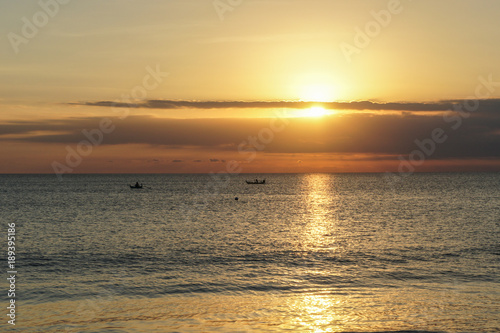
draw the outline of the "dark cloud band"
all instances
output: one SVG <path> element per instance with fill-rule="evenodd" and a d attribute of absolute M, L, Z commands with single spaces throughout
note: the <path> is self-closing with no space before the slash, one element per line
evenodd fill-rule
<path fill-rule="evenodd" d="M 451 110 L 457 105 L 464 103 L 462 100 L 452 100 L 433 102 L 396 102 L 386 103 L 370 101 L 330 102 L 283 101 L 193 101 L 171 100 L 148 100 L 140 102 L 133 103 L 106 101 L 91 102 L 71 103 L 79 105 L 107 107 L 128 108 L 167 109 L 212 109 L 265 108 L 263 109 L 276 108 L 305 109 L 316 106 L 320 106 L 326 109 L 341 110 L 404 111 L 442 111 Z M 483 109 L 494 110 L 500 110 L 500 99 L 488 99 L 479 101 Z"/>
<path fill-rule="evenodd" d="M 437 147 L 431 158 L 435 159 L 452 158 L 500 158 L 500 114 L 480 110 L 462 116 L 458 113 L 449 114 L 447 118 L 441 115 L 397 114 L 387 114 L 355 113 L 325 117 L 321 119 L 307 118 L 288 118 L 282 131 L 273 134 L 265 148 L 264 153 L 331 153 L 348 154 L 407 155 L 419 147 L 417 143 L 430 137 L 435 129 L 440 128 L 448 139 Z M 266 129 L 269 135 L 271 120 L 265 118 L 201 119 L 183 119 L 161 118 L 149 116 L 130 116 L 124 119 L 111 118 L 115 130 L 104 136 L 102 144 L 107 145 L 142 144 L 176 149 L 197 148 L 224 151 L 237 151 L 243 142 L 248 149 L 249 137 L 256 137 Z M 84 130 L 88 131 L 97 128 L 102 119 L 97 117 L 49 121 L 13 122 L 0 125 L 0 141 L 16 141 L 60 144 L 75 144 L 85 139 Z"/>

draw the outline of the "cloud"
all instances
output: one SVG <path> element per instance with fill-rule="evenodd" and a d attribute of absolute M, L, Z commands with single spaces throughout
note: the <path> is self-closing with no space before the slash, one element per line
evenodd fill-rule
<path fill-rule="evenodd" d="M 234 43 L 272 43 L 288 41 L 295 42 L 295 43 L 299 40 L 309 40 L 313 39 L 318 38 L 318 34 L 307 34 L 301 33 L 299 34 L 279 34 L 271 35 L 267 34 L 263 35 L 241 36 L 236 36 L 220 37 L 212 38 L 201 41 L 201 43 L 206 44 Z"/>
<path fill-rule="evenodd" d="M 263 144 L 259 137 L 265 129 L 269 132 L 271 120 L 263 118 L 247 119 L 182 119 L 160 118 L 149 116 L 131 116 L 124 119 L 112 118 L 115 129 L 112 133 L 105 134 L 102 145 L 142 144 L 169 149 L 199 149 L 224 152 L 235 152 L 246 149 L 262 150 L 263 154 L 327 153 L 336 154 L 368 154 L 388 156 L 407 155 L 419 148 L 417 143 L 429 139 L 436 128 L 442 129 L 447 138 L 445 142 L 436 146 L 432 159 L 455 158 L 500 158 L 500 110 L 493 108 L 496 104 L 491 102 L 466 118 L 462 118 L 456 113 L 449 113 L 446 119 L 441 115 L 427 115 L 412 113 L 399 115 L 393 114 L 354 113 L 320 118 L 289 118 L 283 131 L 272 133 L 272 139 L 266 136 Z M 97 129 L 101 118 L 90 117 L 50 121 L 6 122 L 0 125 L 0 141 L 17 141 L 56 144 L 75 144 L 86 139 L 81 130 Z M 260 149 L 255 149 L 251 144 L 251 138 L 260 140 Z M 210 162 L 214 163 L 222 161 L 213 157 Z M 284 124 L 274 123 L 279 127 Z"/>
<path fill-rule="evenodd" d="M 316 106 L 334 110 L 349 110 L 388 111 L 408 111 L 412 112 L 427 111 L 444 111 L 451 110 L 457 105 L 464 103 L 462 100 L 451 100 L 432 102 L 389 102 L 391 103 L 368 101 L 334 102 L 283 101 L 197 101 L 175 100 L 148 100 L 131 104 L 120 102 L 107 101 L 72 103 L 71 104 L 106 107 L 129 108 L 166 109 L 226 109 L 231 108 L 235 109 L 252 108 L 278 108 L 305 109 Z M 485 100 L 479 100 L 478 103 L 484 111 L 500 110 L 500 99 L 489 99 Z"/>
<path fill-rule="evenodd" d="M 178 159 L 171 161 L 174 163 L 179 163 L 184 161 L 182 160 L 176 160 Z"/>

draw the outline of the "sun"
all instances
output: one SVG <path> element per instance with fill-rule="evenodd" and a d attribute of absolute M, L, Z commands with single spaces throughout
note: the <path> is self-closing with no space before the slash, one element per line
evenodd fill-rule
<path fill-rule="evenodd" d="M 313 107 L 312 107 L 307 110 L 305 110 L 308 116 L 311 117 L 320 117 L 324 116 L 329 113 L 322 107 L 317 106 Z"/>
<path fill-rule="evenodd" d="M 312 85 L 308 85 L 302 88 L 302 92 L 300 94 L 301 99 L 305 101 L 318 102 L 328 102 L 333 100 L 333 89 L 331 86 L 324 84 L 314 84 Z"/>
<path fill-rule="evenodd" d="M 317 118 L 332 114 L 329 110 L 325 110 L 323 107 L 319 106 L 314 106 L 307 109 L 301 110 L 295 115 L 298 117 L 317 117 Z"/>
<path fill-rule="evenodd" d="M 329 94 L 328 87 L 320 85 L 312 85 L 304 88 L 304 92 L 302 94 L 302 99 L 307 101 L 324 102 L 328 101 L 329 97 Z"/>

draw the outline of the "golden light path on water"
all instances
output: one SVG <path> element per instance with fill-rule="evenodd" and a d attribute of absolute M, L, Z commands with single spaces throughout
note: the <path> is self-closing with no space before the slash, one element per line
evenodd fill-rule
<path fill-rule="evenodd" d="M 337 250 L 335 239 L 336 233 L 332 231 L 336 228 L 331 209 L 338 200 L 334 194 L 336 190 L 331 188 L 334 184 L 332 175 L 320 174 L 305 175 L 302 191 L 306 193 L 305 198 L 307 210 L 305 225 L 302 234 L 302 251 L 306 252 L 327 251 L 333 253 Z M 326 290 L 315 290 L 290 300 L 289 305 L 297 315 L 288 325 L 292 329 L 300 328 L 303 330 L 313 332 L 328 332 L 345 327 L 345 323 L 356 319 L 351 313 L 342 313 L 339 309 L 344 307 L 345 299 L 331 297 Z M 322 276 L 328 273 L 320 269 L 312 267 L 305 273 L 309 275 Z"/>
<path fill-rule="evenodd" d="M 306 203 L 308 211 L 308 217 L 303 234 L 303 251 L 335 251 L 335 249 L 328 246 L 325 240 L 327 239 L 326 235 L 332 235 L 331 230 L 332 226 L 329 219 L 329 212 L 328 208 L 331 202 L 335 200 L 334 192 L 329 192 L 332 179 L 330 175 L 318 174 L 311 174 L 306 176 L 304 183 L 303 190 L 306 195 Z M 327 332 L 322 328 L 327 327 L 331 328 L 335 322 L 344 322 L 342 316 L 337 315 L 334 308 L 339 306 L 342 301 L 316 294 L 305 295 L 301 298 L 296 299 L 290 306 L 295 308 L 295 312 L 301 314 L 290 323 L 293 327 L 302 327 L 313 332 Z M 323 272 L 316 269 L 312 269 L 308 274 L 321 275 Z"/>
<path fill-rule="evenodd" d="M 335 250 L 331 248 L 325 248 L 327 238 L 330 243 L 335 243 L 330 238 L 336 235 L 331 232 L 334 227 L 330 211 L 330 203 L 338 201 L 330 190 L 330 186 L 334 186 L 331 175 L 321 174 L 311 174 L 306 176 L 303 187 L 303 192 L 306 193 L 306 205 L 308 210 L 306 227 L 301 236 L 305 239 L 303 242 L 305 246 L 304 250 L 308 251 L 323 250 Z M 330 236 L 325 238 L 325 235 Z"/>

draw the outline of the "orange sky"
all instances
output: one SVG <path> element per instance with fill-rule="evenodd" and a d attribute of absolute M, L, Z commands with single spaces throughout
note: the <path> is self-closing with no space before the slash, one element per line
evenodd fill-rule
<path fill-rule="evenodd" d="M 229 161 L 242 172 L 320 172 L 475 171 L 500 170 L 500 125 L 498 113 L 500 109 L 500 45 L 491 41 L 499 40 L 498 1 L 431 0 L 343 1 L 316 0 L 270 1 L 243 0 L 240 4 L 217 7 L 210 1 L 154 1 L 128 2 L 72 1 L 66 4 L 53 1 L 51 7 L 30 3 L 8 2 L 0 14 L 1 42 L 5 45 L 0 50 L 0 173 L 175 172 L 207 172 L 227 170 Z M 84 133 L 95 133 L 94 144 Z M 67 159 L 76 152 L 75 160 Z"/>

